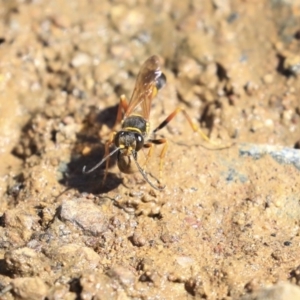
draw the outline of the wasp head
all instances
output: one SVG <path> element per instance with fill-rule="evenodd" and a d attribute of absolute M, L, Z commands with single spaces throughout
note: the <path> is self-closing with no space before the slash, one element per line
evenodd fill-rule
<path fill-rule="evenodd" d="M 132 155 L 132 154 L 137 152 L 143 147 L 144 143 L 144 139 L 142 135 L 140 133 L 128 131 L 120 131 L 116 134 L 114 142 L 117 148 L 118 147 L 119 148 L 122 155 Z"/>

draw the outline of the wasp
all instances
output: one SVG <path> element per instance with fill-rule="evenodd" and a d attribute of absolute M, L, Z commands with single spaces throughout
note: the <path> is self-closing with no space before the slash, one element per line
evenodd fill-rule
<path fill-rule="evenodd" d="M 148 148 L 148 153 L 144 165 L 146 165 L 152 154 L 154 145 L 163 145 L 159 156 L 160 160 L 159 168 L 160 172 L 160 178 L 159 180 L 150 174 L 159 183 L 161 183 L 163 164 L 168 145 L 167 139 L 163 138 L 154 138 L 157 132 L 166 126 L 178 113 L 182 112 L 193 130 L 198 132 L 205 140 L 209 141 L 209 139 L 195 123 L 191 119 L 182 107 L 176 108 L 166 119 L 150 132 L 150 125 L 149 120 L 152 102 L 158 92 L 166 83 L 166 76 L 161 70 L 160 58 L 154 54 L 146 60 L 142 66 L 138 75 L 136 82 L 130 101 L 128 102 L 125 95 L 121 95 L 115 124 L 108 140 L 105 145 L 105 154 L 103 159 L 91 169 L 87 171 L 83 169 L 83 173 L 90 173 L 106 162 L 105 174 L 103 180 L 103 184 L 105 183 L 107 176 L 110 158 L 113 154 L 117 153 L 117 163 L 120 171 L 127 174 L 131 174 L 136 172 L 140 172 L 146 182 L 155 189 L 161 190 L 165 187 L 155 185 L 149 178 L 148 174 L 140 164 L 138 158 L 138 152 L 144 148 Z M 115 128 L 121 122 L 121 130 L 116 132 Z M 111 152 L 109 150 L 111 145 L 115 145 L 115 149 Z"/>

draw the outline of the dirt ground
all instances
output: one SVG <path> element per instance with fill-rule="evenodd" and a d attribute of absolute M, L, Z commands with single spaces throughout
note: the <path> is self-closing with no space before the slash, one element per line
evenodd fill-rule
<path fill-rule="evenodd" d="M 85 299 L 241 299 L 300 299 L 300 193 L 300 76 L 300 0 L 219 0 L 187 1 L 165 0 L 90 1 L 0 0 L 0 194 L 0 299 Z M 153 129 L 180 105 L 212 140 L 213 145 L 204 141 L 199 134 L 192 131 L 183 114 L 179 114 L 159 133 L 170 142 L 164 164 L 164 190 L 158 191 L 145 182 L 140 173 L 129 175 L 120 173 L 116 165 L 116 156 L 112 157 L 107 180 L 103 188 L 104 166 L 89 174 L 82 174 L 83 166 L 92 167 L 104 157 L 104 143 L 115 121 L 120 94 L 131 96 L 139 69 L 145 60 L 155 53 L 159 57 L 168 82 L 153 102 L 150 121 Z M 158 145 L 145 171 L 159 177 L 159 155 L 162 148 Z M 217 145 L 233 145 L 223 150 L 209 150 Z"/>

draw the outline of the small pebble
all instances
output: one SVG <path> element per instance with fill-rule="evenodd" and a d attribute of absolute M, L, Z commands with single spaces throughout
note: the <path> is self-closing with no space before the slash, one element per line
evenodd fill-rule
<path fill-rule="evenodd" d="M 263 80 L 265 84 L 271 84 L 273 82 L 274 78 L 272 74 L 266 74 L 265 76 L 264 74 Z"/>
<path fill-rule="evenodd" d="M 90 56 L 84 53 L 77 53 L 73 58 L 71 62 L 71 65 L 75 68 L 85 65 L 87 65 L 91 64 L 91 60 Z"/>

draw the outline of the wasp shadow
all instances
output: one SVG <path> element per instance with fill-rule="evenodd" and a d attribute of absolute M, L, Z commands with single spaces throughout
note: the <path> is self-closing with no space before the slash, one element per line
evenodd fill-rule
<path fill-rule="evenodd" d="M 104 124 L 109 128 L 113 127 L 117 113 L 118 106 L 112 106 L 100 112 L 95 107 L 91 107 L 89 112 L 84 121 L 84 125 L 81 131 L 77 134 L 75 144 L 72 150 L 71 160 L 69 163 L 60 165 L 60 171 L 62 174 L 61 184 L 65 185 L 68 189 L 72 188 L 76 189 L 80 192 L 93 193 L 106 193 L 120 185 L 123 181 L 115 174 L 109 172 L 104 186 L 102 183 L 105 173 L 105 163 L 94 171 L 87 174 L 83 172 L 84 167 L 88 171 L 104 158 L 105 152 L 105 143 L 108 138 L 108 135 L 102 138 L 99 134 Z M 109 162 L 109 167 L 116 165 L 116 155 L 111 155 Z"/>

